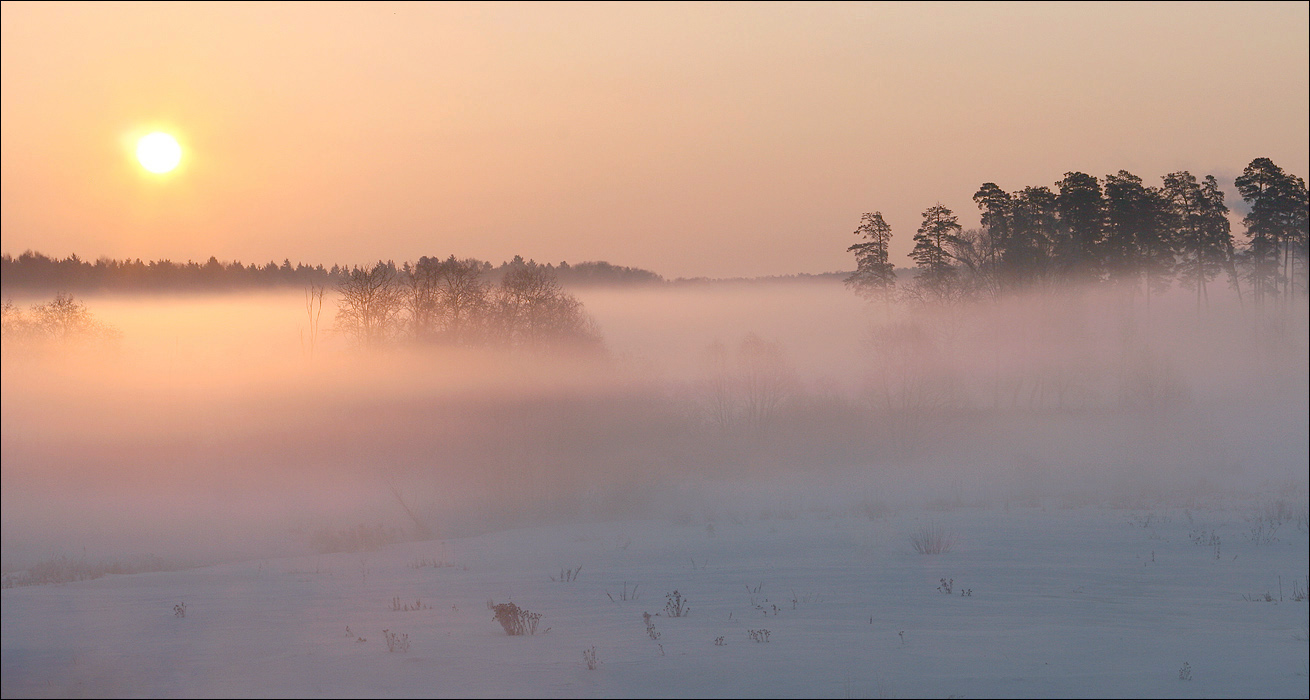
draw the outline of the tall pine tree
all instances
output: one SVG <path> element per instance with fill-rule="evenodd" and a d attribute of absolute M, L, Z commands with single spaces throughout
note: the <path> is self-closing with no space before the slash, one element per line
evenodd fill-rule
<path fill-rule="evenodd" d="M 1169 205 L 1172 234 L 1179 257 L 1177 267 L 1180 279 L 1194 290 L 1198 312 L 1208 301 L 1207 283 L 1227 268 L 1228 256 L 1233 248 L 1227 208 L 1214 176 L 1207 176 L 1203 184 L 1187 171 L 1180 171 L 1164 176 L 1162 192 Z"/>
<path fill-rule="evenodd" d="M 863 242 L 851 245 L 847 250 L 855 254 L 857 265 L 855 272 L 846 279 L 845 283 L 860 295 L 868 299 L 881 298 L 885 301 L 890 301 L 895 282 L 894 266 L 889 262 L 889 246 L 891 235 L 891 228 L 885 221 L 880 211 L 862 214 L 861 222 L 854 233 L 863 239 Z"/>
<path fill-rule="evenodd" d="M 1059 274 L 1067 280 L 1082 281 L 1097 279 L 1100 270 L 1099 248 L 1105 229 L 1105 202 L 1099 181 L 1093 176 L 1080 172 L 1068 172 L 1057 184 L 1056 204 L 1060 217 L 1053 249 L 1054 261 Z"/>
<path fill-rule="evenodd" d="M 1248 245 L 1244 257 L 1248 267 L 1247 273 L 1257 305 L 1263 302 L 1267 297 L 1289 290 L 1292 253 L 1298 238 L 1298 228 L 1303 228 L 1305 201 L 1305 183 L 1298 177 L 1290 176 L 1268 158 L 1255 158 L 1235 181 L 1239 193 L 1252 208 L 1244 218 Z"/>
<path fill-rule="evenodd" d="M 942 300 L 950 298 L 956 291 L 956 273 L 949 250 L 960 243 L 958 236 L 962 228 L 957 218 L 950 209 L 938 203 L 924 212 L 922 224 L 913 238 L 915 246 L 911 254 L 919 268 L 915 283 L 925 295 Z"/>
<path fill-rule="evenodd" d="M 1059 218 L 1054 194 L 1048 187 L 1026 187 L 1012 197 L 1010 238 L 1002 255 L 1003 266 L 1012 280 L 1021 285 L 1037 282 L 1047 278 L 1051 270 L 1051 251 Z"/>

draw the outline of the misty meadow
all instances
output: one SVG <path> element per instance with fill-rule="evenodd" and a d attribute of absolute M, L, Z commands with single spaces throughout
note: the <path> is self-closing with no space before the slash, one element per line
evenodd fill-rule
<path fill-rule="evenodd" d="M 2 3 L 0 25 L 0 697 L 1307 697 L 1310 693 L 1310 193 L 1310 6 L 1305 3 Z"/>
<path fill-rule="evenodd" d="M 913 271 L 885 267 L 890 233 L 880 214 L 866 214 L 856 230 L 855 273 L 784 278 L 668 281 L 649 271 L 600 263 L 547 265 L 516 258 L 499 266 L 452 256 L 353 267 L 95 262 L 27 254 L 4 261 L 8 294 L 27 292 L 31 304 L 5 301 L 3 557 L 7 588 L 244 562 L 313 555 L 316 575 L 333 563 L 508 533 L 575 527 L 624 532 L 622 551 L 648 527 L 702 540 L 728 527 L 747 531 L 813 521 L 892 535 L 890 545 L 915 557 L 944 555 L 990 539 L 988 519 L 1020 513 L 1153 526 L 1186 516 L 1192 540 L 1223 563 L 1223 546 L 1282 551 L 1292 559 L 1247 573 L 1254 588 L 1277 576 L 1305 598 L 1307 380 L 1304 182 L 1257 159 L 1246 173 L 1283 179 L 1251 194 L 1245 236 L 1233 237 L 1221 216 L 1201 248 L 1188 200 L 1148 186 L 1118 200 L 1069 175 L 1050 199 L 1047 231 L 1023 223 L 1036 187 L 1011 198 L 980 189 L 984 227 L 964 232 L 944 206 L 925 211 Z M 804 533 L 839 562 L 876 556 L 842 535 Z M 1114 222 L 1123 198 L 1162 225 L 1146 234 Z M 1102 228 L 1081 248 L 1075 240 L 1087 209 Z M 549 580 L 572 581 L 586 564 L 569 558 Z M 34 296 L 55 280 L 93 292 Z M 952 567 L 940 565 L 937 594 L 953 592 Z M 737 549 L 707 555 L 726 567 Z M 858 607 L 859 589 L 833 596 Z M 1286 190 L 1291 204 L 1258 199 Z M 764 627 L 751 630 L 751 644 L 769 640 Z M 419 594 L 397 582 L 397 600 Z M 838 583 L 804 578 L 817 591 Z M 416 560 L 464 567 L 442 556 Z"/>

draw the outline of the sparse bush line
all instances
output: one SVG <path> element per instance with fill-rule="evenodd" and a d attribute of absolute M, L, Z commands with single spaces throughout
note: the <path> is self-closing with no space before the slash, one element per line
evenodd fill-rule
<path fill-rule="evenodd" d="M 7 589 L 11 588 L 91 580 L 113 574 L 117 575 L 179 570 L 185 568 L 155 557 L 149 557 L 126 563 L 120 562 L 104 563 L 90 562 L 85 557 L 75 558 L 63 556 L 39 562 L 24 570 L 6 573 L 0 579 L 0 587 Z"/>
<path fill-rule="evenodd" d="M 1278 588 L 1279 592 L 1276 596 L 1270 591 L 1254 594 L 1243 594 L 1242 599 L 1249 602 L 1268 602 L 1273 603 L 1285 601 L 1281 575 L 1278 578 Z M 1293 580 L 1290 597 L 1293 602 L 1303 602 L 1307 600 L 1307 589 L 1310 589 L 1310 575 L 1303 577 L 1305 584 L 1300 581 Z"/>
<path fill-rule="evenodd" d="M 417 599 L 412 603 L 404 602 L 404 604 L 398 596 L 393 598 L 390 610 L 396 612 L 406 612 L 431 609 L 431 606 L 422 603 L 421 599 Z"/>
<path fill-rule="evenodd" d="M 1189 539 L 1195 544 L 1199 546 L 1213 547 L 1213 555 L 1215 559 L 1221 558 L 1222 552 L 1222 540 L 1212 528 L 1209 532 L 1208 536 L 1203 529 L 1189 531 Z"/>

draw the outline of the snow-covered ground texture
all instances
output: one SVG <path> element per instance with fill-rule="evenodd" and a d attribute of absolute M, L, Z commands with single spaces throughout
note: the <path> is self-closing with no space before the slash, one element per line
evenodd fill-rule
<path fill-rule="evenodd" d="M 1307 697 L 1307 544 L 1304 493 L 1145 509 L 1065 507 L 1055 502 L 875 513 L 808 508 L 799 500 L 754 512 L 666 521 L 633 521 L 520 529 L 464 538 L 395 544 L 371 551 L 248 561 L 184 571 L 111 576 L 89 581 L 3 590 L 3 696 L 41 696 L 878 697 Z M 535 635 L 511 636 L 493 619 L 492 604 L 512 603 L 540 617 Z M 949 552 L 916 553 L 914 538 L 933 529 L 952 540 Z M 683 600 L 683 615 L 672 615 L 671 594 Z M 597 668 L 589 670 L 584 653 L 593 649 Z"/>
<path fill-rule="evenodd" d="M 1307 462 L 1310 458 L 1310 356 L 1304 303 L 1255 306 L 1216 298 L 1208 309 L 1187 294 L 1141 295 L 1069 290 L 938 307 L 867 305 L 834 279 L 587 290 L 582 299 L 607 340 L 605 356 L 398 346 L 361 353 L 333 334 L 309 344 L 303 293 L 89 298 L 89 311 L 124 334 L 118 351 L 4 349 L 0 409 L 1 694 L 15 696 L 1096 697 L 1307 697 Z M 509 636 L 488 603 L 538 615 L 536 634 Z M 913 544 L 935 534 L 950 551 L 924 555 Z M 688 614 L 671 616 L 668 596 L 677 594 Z"/>

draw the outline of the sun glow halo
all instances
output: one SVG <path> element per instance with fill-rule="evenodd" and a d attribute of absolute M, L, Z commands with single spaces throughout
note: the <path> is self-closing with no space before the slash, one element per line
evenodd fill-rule
<path fill-rule="evenodd" d="M 161 132 L 155 132 L 142 137 L 138 142 L 136 152 L 138 160 L 145 169 L 153 173 L 162 174 L 173 170 L 181 160 L 181 148 L 177 142 L 171 135 Z"/>

